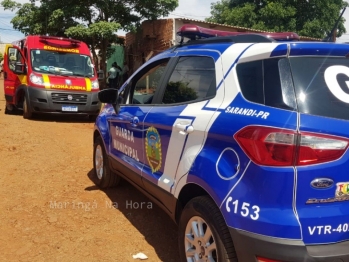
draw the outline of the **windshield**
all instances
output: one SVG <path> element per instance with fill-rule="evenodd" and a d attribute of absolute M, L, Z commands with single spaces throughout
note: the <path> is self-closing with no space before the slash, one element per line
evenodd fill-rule
<path fill-rule="evenodd" d="M 37 49 L 35 50 L 31 50 L 31 64 L 34 71 L 41 73 L 46 73 L 77 76 L 90 77 L 94 77 L 94 68 L 90 56 L 73 53 L 56 52 L 45 50 L 41 50 Z"/>
<path fill-rule="evenodd" d="M 296 57 L 290 58 L 290 62 L 297 99 L 299 112 L 309 114 L 335 118 L 349 120 L 349 59 L 344 57 Z"/>

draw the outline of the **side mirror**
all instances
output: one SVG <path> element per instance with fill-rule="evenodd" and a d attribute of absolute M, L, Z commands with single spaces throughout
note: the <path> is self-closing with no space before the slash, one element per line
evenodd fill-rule
<path fill-rule="evenodd" d="M 106 89 L 99 91 L 98 96 L 99 101 L 102 103 L 110 104 L 113 106 L 115 113 L 118 113 L 119 109 L 118 96 L 118 91 L 117 89 L 109 88 L 111 89 Z"/>
<path fill-rule="evenodd" d="M 13 71 L 17 74 L 25 74 L 26 72 L 25 64 L 23 64 L 19 62 L 18 61 L 15 65 L 15 70 Z"/>

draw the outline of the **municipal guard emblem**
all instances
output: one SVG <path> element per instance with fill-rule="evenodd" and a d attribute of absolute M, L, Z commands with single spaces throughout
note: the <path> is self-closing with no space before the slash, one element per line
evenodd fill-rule
<path fill-rule="evenodd" d="M 147 159 L 153 173 L 157 172 L 161 167 L 162 158 L 161 145 L 161 141 L 160 136 L 156 128 L 152 127 L 149 127 L 146 134 L 145 145 Z"/>

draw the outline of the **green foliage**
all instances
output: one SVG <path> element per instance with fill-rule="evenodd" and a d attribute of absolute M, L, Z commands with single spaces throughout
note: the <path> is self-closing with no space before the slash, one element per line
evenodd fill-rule
<path fill-rule="evenodd" d="M 106 60 L 110 51 L 110 44 L 118 42 L 116 32 L 119 28 L 126 31 L 133 30 L 140 25 L 141 21 L 148 19 L 156 19 L 161 16 L 166 16 L 178 6 L 178 0 L 116 0 L 60 0 L 56 1 L 48 0 L 29 0 L 29 3 L 21 4 L 11 0 L 1 0 L 0 4 L 6 10 L 16 11 L 16 15 L 11 21 L 13 27 L 26 35 L 33 34 L 43 35 L 46 34 L 54 36 L 70 37 L 86 42 L 90 47 L 96 62 L 98 61 L 97 56 L 101 55 L 101 64 L 103 68 Z M 101 51 L 97 55 L 97 50 Z"/>
<path fill-rule="evenodd" d="M 222 0 L 211 4 L 211 17 L 205 20 L 212 22 L 268 31 L 280 32 L 283 31 L 290 31 L 298 33 L 299 35 L 320 38 L 324 38 L 333 28 L 343 8 L 348 5 L 344 0 L 253 0 Z M 344 25 L 345 19 L 341 17 L 337 30 L 337 36 L 339 37 L 346 32 Z"/>
<path fill-rule="evenodd" d="M 72 26 L 76 26 L 78 23 L 71 17 L 65 16 L 64 11 L 60 9 L 53 9 L 45 3 L 38 4 L 36 3 L 41 1 L 30 0 L 30 3 L 21 4 L 11 0 L 3 0 L 0 4 L 7 10 L 16 11 L 16 15 L 11 21 L 14 28 L 20 31 L 26 35 L 43 35 L 47 34 L 57 36 L 65 36 L 64 31 L 68 28 Z"/>
<path fill-rule="evenodd" d="M 1 51 L 0 54 L 0 61 L 1 63 L 4 58 L 3 54 L 2 53 Z"/>
<path fill-rule="evenodd" d="M 197 99 L 197 95 L 196 91 L 189 87 L 188 88 L 188 83 L 182 82 L 183 81 L 178 81 L 176 82 L 168 82 L 166 90 L 163 99 L 163 103 L 167 104 L 174 103 L 178 103 L 190 101 Z"/>

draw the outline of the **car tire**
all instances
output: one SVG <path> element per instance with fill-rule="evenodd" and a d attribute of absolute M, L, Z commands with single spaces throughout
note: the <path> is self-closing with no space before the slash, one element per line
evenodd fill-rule
<path fill-rule="evenodd" d="M 33 115 L 28 103 L 27 98 L 28 97 L 24 96 L 23 105 L 23 118 L 27 119 L 31 119 Z"/>
<path fill-rule="evenodd" d="M 223 217 L 219 209 L 213 201 L 207 196 L 200 196 L 193 199 L 187 203 L 182 212 L 179 222 L 179 243 L 180 261 L 212 261 L 221 262 L 225 261 L 234 262 L 238 262 L 236 255 L 234 245 L 227 226 Z M 196 230 L 202 234 L 200 235 L 194 235 Z M 205 233 L 208 234 L 209 238 L 205 238 Z"/>
<path fill-rule="evenodd" d="M 120 182 L 121 177 L 114 173 L 110 170 L 108 157 L 106 153 L 104 145 L 102 140 L 101 137 L 97 137 L 94 144 L 93 159 L 94 173 L 96 184 L 101 188 L 106 188 L 113 187 L 117 186 Z"/>
<path fill-rule="evenodd" d="M 17 110 L 15 106 L 11 105 L 6 105 L 5 108 L 5 114 L 12 115 L 16 114 L 17 112 Z"/>

